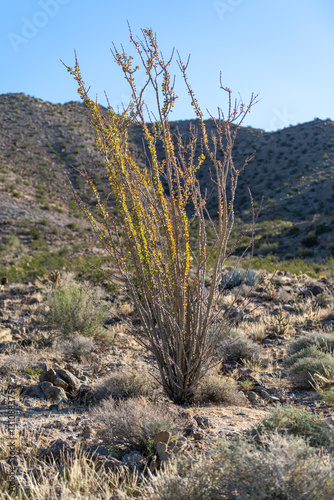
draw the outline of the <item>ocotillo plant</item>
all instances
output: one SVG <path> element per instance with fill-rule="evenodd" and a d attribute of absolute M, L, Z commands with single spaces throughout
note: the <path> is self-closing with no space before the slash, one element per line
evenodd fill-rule
<path fill-rule="evenodd" d="M 170 59 L 166 62 L 158 48 L 156 36 L 150 29 L 144 29 L 142 41 L 134 40 L 130 29 L 130 40 L 134 46 L 146 75 L 146 82 L 139 90 L 136 83 L 136 73 L 139 69 L 131 56 L 113 46 L 112 52 L 117 63 L 121 68 L 132 92 L 130 105 L 118 115 L 109 104 L 105 115 L 95 100 L 90 99 L 76 58 L 74 67 L 66 67 L 77 81 L 79 93 L 88 110 L 96 136 L 96 142 L 104 157 L 110 185 L 117 208 L 117 216 L 109 211 L 106 200 L 102 199 L 94 183 L 83 173 L 93 192 L 99 212 L 98 218 L 79 200 L 96 233 L 112 257 L 140 317 L 141 327 L 134 332 L 139 342 L 154 354 L 160 373 L 163 388 L 173 401 L 180 403 L 191 399 L 199 381 L 211 365 L 215 338 L 210 329 L 216 320 L 216 307 L 223 266 L 228 250 L 227 246 L 234 222 L 234 201 L 239 171 L 233 164 L 232 152 L 237 130 L 257 98 L 252 95 L 248 107 L 242 102 L 232 102 L 231 90 L 219 84 L 227 94 L 229 101 L 227 117 L 219 108 L 218 118 L 214 118 L 215 132 L 209 141 L 203 114 L 185 74 L 188 64 L 183 64 L 179 54 L 177 61 L 199 124 L 199 131 L 191 127 L 188 139 L 184 141 L 180 133 L 172 134 L 169 119 L 170 113 L 177 98 L 169 71 Z M 206 158 L 210 161 L 217 190 L 217 221 L 213 223 L 206 209 L 206 202 L 196 174 Z M 147 160 L 145 166 L 139 164 L 132 153 L 129 144 L 129 125 L 139 122 L 143 135 Z M 211 224 L 215 232 L 215 252 L 214 263 L 208 280 L 207 226 Z M 143 100 L 147 87 L 153 89 L 156 101 L 156 116 L 149 112 Z M 195 254 L 190 243 L 190 226 L 192 218 L 196 219 L 197 250 Z M 158 159 L 157 144 L 163 145 L 163 159 Z M 202 148 L 198 151 L 199 138 Z"/>

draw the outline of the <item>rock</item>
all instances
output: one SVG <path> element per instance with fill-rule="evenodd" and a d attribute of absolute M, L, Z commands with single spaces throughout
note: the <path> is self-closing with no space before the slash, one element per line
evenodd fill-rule
<path fill-rule="evenodd" d="M 261 384 L 261 382 L 259 378 L 255 375 L 253 375 L 252 370 L 248 368 L 239 367 L 237 371 L 235 376 L 236 380 L 240 381 L 249 380 L 253 382 L 257 385 L 260 386 Z"/>
<path fill-rule="evenodd" d="M 313 296 L 316 296 L 320 294 L 324 294 L 327 290 L 323 287 L 318 285 L 316 285 L 309 288 L 309 292 L 311 292 Z"/>
<path fill-rule="evenodd" d="M 29 305 L 39 304 L 41 301 L 41 299 L 39 297 L 35 296 L 36 297 L 31 297 L 28 302 Z"/>
<path fill-rule="evenodd" d="M 34 386 L 22 387 L 20 394 L 23 397 L 43 399 L 45 402 L 46 398 L 42 389 L 39 385 L 32 385 Z"/>
<path fill-rule="evenodd" d="M 273 300 L 275 301 L 273 302 L 287 302 L 291 300 L 292 299 L 292 295 L 290 293 L 283 289 L 280 289 L 277 293 Z"/>
<path fill-rule="evenodd" d="M 161 431 L 155 435 L 154 440 L 154 445 L 157 445 L 159 442 L 164 443 L 168 446 L 171 435 L 168 431 Z"/>
<path fill-rule="evenodd" d="M 70 447 L 67 441 L 59 439 L 51 443 L 52 444 L 47 448 L 42 448 L 38 451 L 37 458 L 51 463 L 53 462 L 53 458 L 57 462 L 59 462 L 63 456 L 70 455 L 74 448 Z"/>
<path fill-rule="evenodd" d="M 247 398 L 251 403 L 256 404 L 258 400 L 258 397 L 256 393 L 252 391 L 248 391 L 246 395 Z"/>
<path fill-rule="evenodd" d="M 39 380 L 42 382 L 46 381 L 51 383 L 55 386 L 63 388 L 65 391 L 68 387 L 68 384 L 61 378 L 57 375 L 56 371 L 52 368 L 42 372 L 39 377 Z"/>
<path fill-rule="evenodd" d="M 203 431 L 200 431 L 193 434 L 193 439 L 196 441 L 200 441 L 204 439 L 205 437 L 205 435 Z"/>
<path fill-rule="evenodd" d="M 64 398 L 56 404 L 52 404 L 49 406 L 49 410 L 58 411 L 62 409 L 66 408 L 69 406 L 69 402 L 67 398 Z"/>
<path fill-rule="evenodd" d="M 211 418 L 210 420 L 210 417 L 198 415 L 194 415 L 194 417 L 193 417 L 197 423 L 199 427 L 204 428 L 208 428 L 213 426 L 213 422 Z"/>
<path fill-rule="evenodd" d="M 57 369 L 55 370 L 57 374 L 57 375 L 63 379 L 68 385 L 71 390 L 79 389 L 82 383 L 77 377 L 67 370 L 63 369 Z"/>
<path fill-rule="evenodd" d="M 254 389 L 259 396 L 266 401 L 273 402 L 279 402 L 280 400 L 279 398 L 271 395 L 264 387 L 260 386 L 256 386 Z"/>
<path fill-rule="evenodd" d="M 102 460 L 99 463 L 99 469 L 103 468 L 103 470 L 107 473 L 120 473 L 122 476 L 125 472 L 124 467 L 123 468 L 122 462 L 121 462 L 115 458 L 111 457 L 110 458 Z"/>
<path fill-rule="evenodd" d="M 52 385 L 50 386 L 46 386 L 42 387 L 43 393 L 47 400 L 52 402 L 56 404 L 59 403 L 62 399 L 66 399 L 66 394 L 64 390 L 60 387 L 57 387 Z M 48 384 L 48 382 L 43 382 L 39 385 L 45 384 Z"/>
<path fill-rule="evenodd" d="M 171 459 L 172 455 L 168 450 L 167 447 L 166 443 L 164 443 L 159 442 L 156 446 L 157 452 L 161 462 L 167 462 Z"/>
<path fill-rule="evenodd" d="M 145 459 L 139 452 L 135 451 L 131 451 L 131 452 L 124 455 L 122 460 L 122 464 L 127 466 L 131 470 L 137 469 L 138 470 L 142 470 L 144 469 L 146 465 L 146 461 Z"/>
<path fill-rule="evenodd" d="M 230 362 L 223 362 L 221 366 L 221 370 L 223 374 L 228 374 L 234 371 L 239 365 L 236 361 L 232 361 Z"/>

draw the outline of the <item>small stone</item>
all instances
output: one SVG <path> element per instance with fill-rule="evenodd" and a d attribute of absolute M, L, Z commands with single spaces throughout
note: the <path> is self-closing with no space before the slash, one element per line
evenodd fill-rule
<path fill-rule="evenodd" d="M 35 296 L 36 297 L 31 297 L 28 302 L 29 305 L 39 304 L 40 303 L 40 299 L 39 298 Z"/>
<path fill-rule="evenodd" d="M 39 385 L 32 385 L 34 386 L 23 387 L 21 390 L 21 395 L 22 397 L 35 398 L 41 399 L 45 401 L 46 398 L 42 389 Z"/>
<path fill-rule="evenodd" d="M 58 402 L 59 404 L 62 399 L 66 399 L 66 394 L 63 388 L 57 387 L 51 385 L 51 387 L 48 387 L 42 388 L 44 395 L 48 401 L 50 401 L 57 404 Z M 44 384 L 46 383 L 45 381 Z"/>
<path fill-rule="evenodd" d="M 203 440 L 205 436 L 203 432 L 197 432 L 193 434 L 193 438 L 195 441 L 199 441 Z"/>
<path fill-rule="evenodd" d="M 310 288 L 309 287 L 309 291 L 313 294 L 311 295 L 316 296 L 320 294 L 323 294 L 327 291 L 322 286 L 316 285 Z"/>
<path fill-rule="evenodd" d="M 246 395 L 247 399 L 252 403 L 257 403 L 258 399 L 258 396 L 252 391 L 248 391 Z"/>
<path fill-rule="evenodd" d="M 161 431 L 155 435 L 154 440 L 154 445 L 156 445 L 159 443 L 166 443 L 166 445 L 168 445 L 171 435 L 168 431 Z"/>
<path fill-rule="evenodd" d="M 47 448 L 40 448 L 36 458 L 42 459 L 51 463 L 52 463 L 54 459 L 57 463 L 65 455 L 70 453 L 72 450 L 66 440 L 59 439 L 51 443 L 52 444 Z"/>
<path fill-rule="evenodd" d="M 195 416 L 193 417 L 197 423 L 199 427 L 204 428 L 212 427 L 213 425 L 213 420 L 206 416 L 197 415 L 193 415 Z"/>

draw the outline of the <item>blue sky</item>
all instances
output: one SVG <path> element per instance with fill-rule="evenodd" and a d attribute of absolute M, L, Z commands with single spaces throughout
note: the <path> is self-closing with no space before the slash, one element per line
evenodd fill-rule
<path fill-rule="evenodd" d="M 91 96 L 98 95 L 98 101 L 105 105 L 104 90 L 113 106 L 129 99 L 129 90 L 119 68 L 114 62 L 110 50 L 113 41 L 118 47 L 122 42 L 126 49 L 130 48 L 127 19 L 134 34 L 140 36 L 140 29 L 150 27 L 157 33 L 160 48 L 166 56 L 176 47 L 184 60 L 191 54 L 188 76 L 201 106 L 214 114 L 218 106 L 226 109 L 226 97 L 219 87 L 219 73 L 222 72 L 223 83 L 247 101 L 252 92 L 260 93 L 261 100 L 254 108 L 244 124 L 268 130 L 274 130 L 320 118 L 334 118 L 334 0 L 172 0 L 161 2 L 157 0 L 17 0 L 5 1 L 0 2 L 0 64 L 1 70 L 0 93 L 21 92 L 55 103 L 78 100 L 75 83 L 60 61 L 72 66 L 76 49 L 85 82 L 91 86 Z M 188 119 L 193 117 L 182 79 L 177 74 L 176 89 L 179 98 L 170 119 Z"/>

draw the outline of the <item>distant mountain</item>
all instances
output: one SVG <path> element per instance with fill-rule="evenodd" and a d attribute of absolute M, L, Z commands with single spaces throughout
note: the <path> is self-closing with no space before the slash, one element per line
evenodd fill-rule
<path fill-rule="evenodd" d="M 260 255 L 271 253 L 287 258 L 295 257 L 324 257 L 334 254 L 334 121 L 317 119 L 313 121 L 270 133 L 244 126 L 239 130 L 233 153 L 235 165 L 241 167 L 245 158 L 255 152 L 254 158 L 240 175 L 236 199 L 236 213 L 240 224 L 250 218 L 249 186 L 256 206 L 264 198 L 263 208 L 258 225 L 255 252 Z M 72 195 L 67 176 L 69 176 L 76 187 L 83 191 L 82 182 L 74 169 L 94 166 L 93 175 L 102 187 L 105 176 L 103 160 L 94 143 L 94 137 L 82 103 L 53 104 L 21 94 L 0 94 L 0 209 L 2 218 L 7 217 L 15 227 L 15 221 L 32 219 L 38 222 L 39 218 L 55 215 L 52 220 L 62 220 L 73 215 Z M 131 146 L 140 161 L 144 161 L 139 127 L 133 126 L 131 136 Z M 212 188 L 208 163 L 204 165 L 199 175 L 202 187 Z M 172 122 L 172 128 L 178 127 L 185 136 L 189 129 L 189 120 Z M 215 192 L 207 203 L 211 214 L 215 215 Z M 209 134 L 214 125 L 211 119 L 206 122 Z M 109 192 L 106 184 L 104 189 Z"/>

